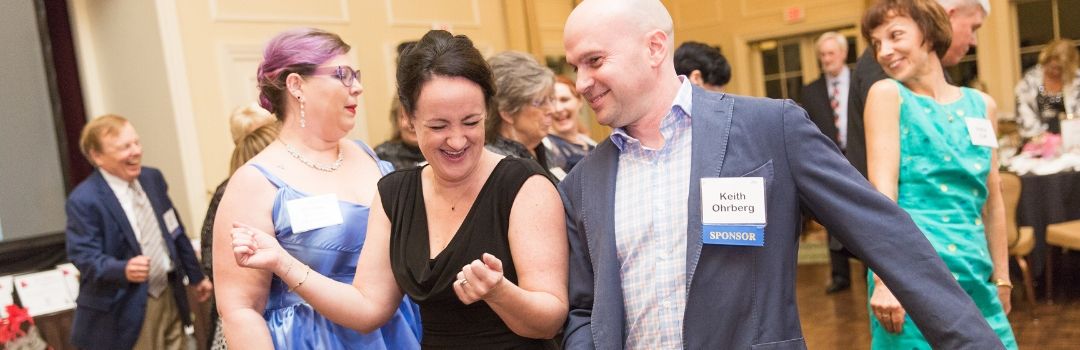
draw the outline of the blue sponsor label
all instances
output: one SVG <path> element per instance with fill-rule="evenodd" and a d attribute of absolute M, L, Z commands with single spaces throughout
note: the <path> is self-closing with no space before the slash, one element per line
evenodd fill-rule
<path fill-rule="evenodd" d="M 764 229 L 765 225 L 714 225 L 704 224 L 702 231 L 702 240 L 704 244 L 721 245 L 756 246 L 764 246 Z"/>

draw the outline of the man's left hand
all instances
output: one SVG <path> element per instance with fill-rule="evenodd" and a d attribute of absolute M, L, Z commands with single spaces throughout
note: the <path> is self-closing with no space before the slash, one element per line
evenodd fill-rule
<path fill-rule="evenodd" d="M 213 287 L 212 283 L 209 278 L 204 278 L 199 284 L 195 286 L 196 297 L 199 302 L 204 302 L 209 299 L 213 292 Z"/>

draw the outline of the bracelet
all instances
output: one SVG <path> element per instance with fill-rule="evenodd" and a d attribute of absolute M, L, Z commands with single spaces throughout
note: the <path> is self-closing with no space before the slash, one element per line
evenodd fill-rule
<path fill-rule="evenodd" d="M 294 265 L 297 260 L 292 260 L 294 261 L 290 261 L 285 273 L 280 277 L 284 278 L 288 276 L 288 275 L 291 271 Z"/>
<path fill-rule="evenodd" d="M 995 278 L 993 281 L 997 287 L 1004 287 L 1013 288 L 1013 286 L 1009 280 L 1000 278 Z"/>
<path fill-rule="evenodd" d="M 292 292 L 301 287 L 306 281 L 311 271 L 310 267 L 306 265 L 303 266 L 307 268 L 307 269 L 303 278 L 294 286 L 288 289 L 288 292 Z"/>

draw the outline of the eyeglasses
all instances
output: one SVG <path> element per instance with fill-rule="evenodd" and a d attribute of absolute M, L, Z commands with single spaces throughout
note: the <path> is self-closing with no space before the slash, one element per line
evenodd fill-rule
<path fill-rule="evenodd" d="M 329 75 L 338 78 L 345 87 L 351 87 L 354 81 L 360 81 L 361 77 L 361 73 L 359 71 L 347 66 L 335 66 L 331 67 L 319 67 L 314 69 L 309 75 Z"/>
<path fill-rule="evenodd" d="M 537 99 L 530 101 L 530 105 L 535 108 L 541 108 L 547 106 L 555 106 L 555 97 L 542 97 Z"/>

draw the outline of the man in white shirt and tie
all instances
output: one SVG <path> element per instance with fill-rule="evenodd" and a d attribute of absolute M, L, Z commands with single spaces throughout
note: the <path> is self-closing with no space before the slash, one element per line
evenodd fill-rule
<path fill-rule="evenodd" d="M 139 137 L 133 126 L 121 116 L 107 115 L 90 121 L 83 130 L 79 144 L 84 154 L 98 169 L 72 191 L 67 202 L 67 225 L 66 232 L 68 257 L 80 272 L 80 289 L 71 334 L 73 346 L 85 349 L 186 349 L 183 325 L 191 323 L 183 279 L 187 278 L 197 289 L 199 301 L 206 301 L 212 290 L 212 284 L 202 273 L 190 242 L 167 194 L 167 185 L 159 170 L 141 166 L 142 151 Z"/>
<path fill-rule="evenodd" d="M 800 103 L 807 112 L 815 125 L 827 136 L 835 142 L 841 151 L 845 151 L 847 136 L 847 113 L 851 73 L 846 63 L 848 52 L 848 44 L 846 38 L 839 33 L 830 31 L 822 34 L 816 41 L 815 46 L 823 73 L 821 77 L 804 87 Z M 831 280 L 825 290 L 830 294 L 850 289 L 850 267 L 847 259 L 851 256 L 838 241 L 830 237 L 829 241 L 831 272 Z"/>

